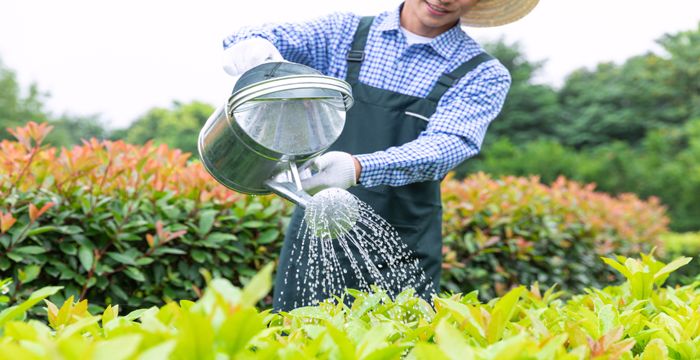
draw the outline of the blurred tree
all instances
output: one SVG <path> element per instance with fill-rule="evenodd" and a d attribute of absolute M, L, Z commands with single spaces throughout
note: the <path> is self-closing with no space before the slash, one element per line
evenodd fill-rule
<path fill-rule="evenodd" d="M 552 138 L 556 136 L 555 129 L 560 117 L 560 110 L 556 91 L 548 85 L 534 84 L 534 78 L 544 65 L 544 61 L 533 62 L 526 59 L 519 43 L 507 44 L 502 40 L 497 42 L 485 45 L 486 50 L 500 61 L 511 72 L 512 84 L 500 115 L 491 124 L 487 133 L 486 141 L 490 142 L 504 138 L 518 144 L 542 138 Z"/>
<path fill-rule="evenodd" d="M 174 102 L 171 109 L 159 108 L 153 108 L 133 123 L 126 129 L 114 132 L 111 138 L 121 138 L 130 143 L 137 144 L 142 144 L 150 140 L 193 153 L 197 153 L 197 138 L 200 130 L 214 110 L 212 106 L 199 101 L 194 101 L 188 104 L 183 104 L 179 102 Z"/>
<path fill-rule="evenodd" d="M 47 120 L 43 104 L 46 94 L 40 92 L 36 84 L 30 85 L 26 95 L 23 95 L 16 78 L 16 74 L 5 66 L 0 59 L 0 139 L 12 138 L 5 128 L 12 128 L 21 125 L 30 120 L 38 122 Z"/>
<path fill-rule="evenodd" d="M 673 35 L 666 35 L 657 41 L 664 51 L 660 54 L 649 53 L 630 58 L 621 65 L 610 63 L 599 64 L 594 70 L 581 69 L 574 72 L 569 76 L 559 94 L 562 109 L 562 121 L 557 130 L 562 141 L 577 148 L 595 146 L 618 140 L 638 145 L 650 130 L 680 125 L 700 115 L 700 40 L 700 24 L 697 30 L 683 32 Z"/>
<path fill-rule="evenodd" d="M 700 118 L 700 21 L 696 29 L 663 36 L 658 42 L 663 48 L 668 56 L 667 62 L 659 70 L 662 74 L 661 79 L 668 89 L 673 89 L 676 96 L 669 99 L 671 103 L 663 103 L 664 108 L 670 111 L 669 116 L 676 119 L 688 120 Z"/>
<path fill-rule="evenodd" d="M 41 92 L 36 84 L 32 84 L 28 87 L 26 96 L 22 94 L 22 90 L 17 80 L 15 72 L 7 68 L 0 62 L 0 139 L 13 138 L 5 129 L 20 126 L 29 121 L 42 122 L 48 121 L 54 128 L 46 139 L 47 143 L 56 146 L 69 146 L 80 143 L 82 139 L 97 138 L 103 138 L 107 137 L 108 132 L 98 115 L 82 116 L 63 115 L 56 117 L 45 109 L 45 101 L 49 98 L 49 93 Z"/>
<path fill-rule="evenodd" d="M 79 144 L 84 140 L 94 138 L 101 139 L 105 139 L 109 137 L 109 132 L 103 122 L 98 115 L 82 116 L 74 116 L 64 115 L 49 122 L 55 127 L 47 137 L 46 141 L 55 146 L 63 146 L 68 147 L 75 144 Z"/>

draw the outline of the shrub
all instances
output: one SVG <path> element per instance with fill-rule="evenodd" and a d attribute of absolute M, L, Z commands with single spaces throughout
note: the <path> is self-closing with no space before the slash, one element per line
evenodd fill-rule
<path fill-rule="evenodd" d="M 72 296 L 77 299 L 91 298 L 99 306 L 116 303 L 128 308 L 156 305 L 168 299 L 195 297 L 205 283 L 199 269 L 208 268 L 218 277 L 247 279 L 278 254 L 282 227 L 289 209 L 282 200 L 272 197 L 250 197 L 240 195 L 216 184 L 197 162 L 187 162 L 189 155 L 163 146 L 132 146 L 120 141 L 87 141 L 81 146 L 59 150 L 42 146 L 42 141 L 51 127 L 30 123 L 26 127 L 12 130 L 17 142 L 3 141 L 0 145 L 0 252 L 0 279 L 11 276 L 14 280 L 9 292 L 12 303 L 25 298 L 36 288 L 49 284 L 60 285 L 64 288 L 51 297 L 57 303 Z"/>
<path fill-rule="evenodd" d="M 678 271 L 673 273 L 671 277 L 668 281 L 671 284 L 689 284 L 696 280 L 700 280 L 700 259 L 698 256 L 700 253 L 700 232 L 677 233 L 669 232 L 661 235 L 661 241 L 663 242 L 665 251 L 663 259 L 671 259 L 683 256 L 693 257 L 695 259 L 689 265 L 684 267 Z"/>
<path fill-rule="evenodd" d="M 662 286 L 670 273 L 690 260 L 683 257 L 668 264 L 660 263 L 650 254 L 639 259 L 622 257 L 602 259 L 628 279 L 623 285 L 590 290 L 585 294 L 571 296 L 569 301 L 562 301 L 563 292 L 542 292 L 536 284 L 514 288 L 498 299 L 483 303 L 473 293 L 434 298 L 434 307 L 406 291 L 393 300 L 380 291 L 370 293 L 354 292 L 355 301 L 350 307 L 331 301 L 278 314 L 258 310 L 254 304 L 269 291 L 271 267 L 267 267 L 242 290 L 221 279 L 212 280 L 202 298 L 195 302 L 183 301 L 120 315 L 119 307 L 109 307 L 96 316 L 89 312 L 86 300 L 76 303 L 71 298 L 60 306 L 46 301 L 48 323 L 37 321 L 23 322 L 24 312 L 58 289 L 44 288 L 33 294 L 27 302 L 0 313 L 0 359 L 81 359 L 148 358 L 199 359 L 266 358 L 295 359 L 301 358 L 462 359 L 681 359 L 694 359 L 700 355 L 698 316 L 696 306 L 700 301 L 696 285 L 673 289 Z"/>
<path fill-rule="evenodd" d="M 538 178 L 505 177 L 495 180 L 481 172 L 462 181 L 447 180 L 443 184 L 445 251 L 445 260 L 442 286 L 449 290 L 478 289 L 484 298 L 501 295 L 513 285 L 537 282 L 547 286 L 556 284 L 572 291 L 579 291 L 586 287 L 604 284 L 614 279 L 614 275 L 597 261 L 597 257 L 616 253 L 628 255 L 648 250 L 655 245 L 660 246 L 659 235 L 665 231 L 668 220 L 664 214 L 664 209 L 655 198 L 643 202 L 630 193 L 615 197 L 595 192 L 592 185 L 585 186 L 560 178 L 551 187 L 541 184 Z"/>

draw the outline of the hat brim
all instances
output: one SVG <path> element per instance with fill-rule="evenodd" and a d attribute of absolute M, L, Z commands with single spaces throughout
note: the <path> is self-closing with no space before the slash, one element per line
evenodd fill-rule
<path fill-rule="evenodd" d="M 461 25 L 473 27 L 491 27 L 503 25 L 513 22 L 522 18 L 526 15 L 538 4 L 539 0 L 481 0 L 463 16 L 461 18 Z"/>

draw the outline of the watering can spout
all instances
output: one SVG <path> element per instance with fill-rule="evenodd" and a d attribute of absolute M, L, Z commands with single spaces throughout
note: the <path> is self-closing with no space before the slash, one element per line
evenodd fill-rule
<path fill-rule="evenodd" d="M 312 197 L 302 189 L 301 178 L 296 164 L 292 159 L 288 159 L 280 163 L 282 171 L 272 178 L 272 179 L 265 181 L 265 186 L 276 194 L 296 204 L 305 209 Z"/>
<path fill-rule="evenodd" d="M 299 190 L 296 185 L 290 182 L 279 182 L 272 180 L 268 180 L 265 184 L 271 191 L 280 196 L 292 202 L 305 209 L 308 205 L 311 199 L 311 196 L 303 190 Z"/>

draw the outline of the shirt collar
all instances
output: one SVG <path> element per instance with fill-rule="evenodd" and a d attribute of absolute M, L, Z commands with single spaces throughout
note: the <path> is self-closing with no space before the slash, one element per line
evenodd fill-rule
<path fill-rule="evenodd" d="M 461 28 L 459 22 L 452 27 L 452 28 L 436 37 L 431 41 L 425 45 L 432 47 L 439 55 L 447 59 L 451 59 L 453 55 L 457 50 L 462 42 L 466 40 L 468 37 Z M 398 9 L 386 13 L 386 16 L 381 19 L 376 26 L 376 30 L 381 32 L 396 31 L 400 31 L 400 13 L 403 6 L 403 3 L 396 8 Z"/>
<path fill-rule="evenodd" d="M 388 12 L 386 14 L 376 26 L 377 30 L 382 32 L 393 31 L 399 31 L 400 27 L 400 12 L 403 5 L 402 3 L 396 10 Z"/>

